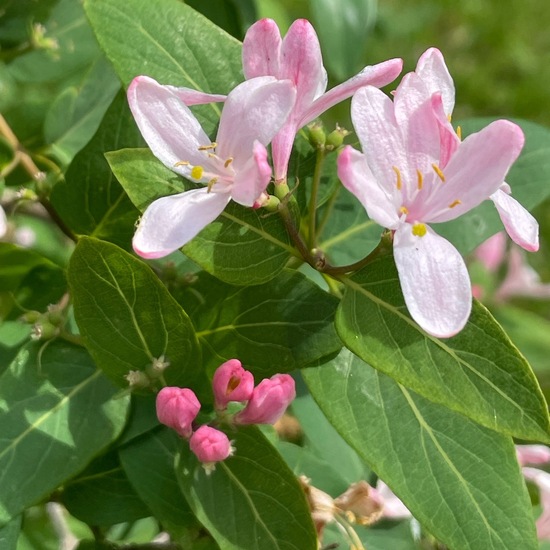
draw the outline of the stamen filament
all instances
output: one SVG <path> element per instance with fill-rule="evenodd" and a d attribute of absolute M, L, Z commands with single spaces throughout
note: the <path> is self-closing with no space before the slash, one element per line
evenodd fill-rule
<path fill-rule="evenodd" d="M 423 174 L 419 171 L 421 170 L 417 169 L 417 186 L 418 190 L 421 190 L 423 186 Z"/>
<path fill-rule="evenodd" d="M 407 215 L 409 212 L 409 211 L 406 206 L 401 206 L 399 210 L 400 213 L 403 214 Z"/>
<path fill-rule="evenodd" d="M 445 183 L 445 177 L 441 169 L 434 163 L 433 162 L 432 167 L 443 183 L 444 181 Z"/>
<path fill-rule="evenodd" d="M 175 163 L 174 167 L 185 166 L 187 166 L 191 163 L 188 161 L 179 161 Z"/>
<path fill-rule="evenodd" d="M 392 168 L 396 174 L 397 178 L 396 185 L 397 189 L 400 190 L 402 189 L 402 179 L 400 170 L 395 166 L 392 166 Z"/>
<path fill-rule="evenodd" d="M 199 146 L 198 149 L 199 151 L 203 151 L 215 149 L 217 147 L 217 143 L 215 142 L 213 142 L 209 145 Z"/>

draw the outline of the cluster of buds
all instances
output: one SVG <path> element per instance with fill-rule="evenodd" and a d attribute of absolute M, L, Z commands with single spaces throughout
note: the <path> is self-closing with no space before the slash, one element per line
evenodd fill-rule
<path fill-rule="evenodd" d="M 31 310 L 25 312 L 19 319 L 23 322 L 32 325 L 31 339 L 39 341 L 47 341 L 56 338 L 62 331 L 66 321 L 67 311 L 69 300 L 68 294 L 65 294 L 62 298 L 59 303 L 49 305 L 46 312 L 42 312 Z"/>
<path fill-rule="evenodd" d="M 231 359 L 221 365 L 215 372 L 212 383 L 216 418 L 213 423 L 225 423 L 232 426 L 256 424 L 273 424 L 281 417 L 295 396 L 295 384 L 291 376 L 286 374 L 277 374 L 270 378 L 262 380 L 256 387 L 252 373 L 244 369 L 238 359 Z M 173 429 L 182 437 L 189 440 L 190 449 L 202 464 L 207 473 L 213 471 L 217 462 L 222 461 L 231 456 L 234 450 L 226 434 L 215 427 L 205 424 L 195 429 L 194 422 L 199 412 L 201 405 L 194 392 L 188 388 L 164 387 L 157 395 L 156 405 L 157 415 L 160 422 Z M 230 412 L 228 408 L 232 403 L 241 404 L 241 408 L 235 412 Z"/>

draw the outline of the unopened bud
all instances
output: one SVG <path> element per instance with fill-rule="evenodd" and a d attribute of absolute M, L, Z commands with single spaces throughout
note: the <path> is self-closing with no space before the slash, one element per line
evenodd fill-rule
<path fill-rule="evenodd" d="M 516 452 L 518 461 L 521 466 L 540 464 L 545 464 L 550 462 L 550 448 L 544 445 L 516 445 Z"/>
<path fill-rule="evenodd" d="M 252 373 L 243 369 L 240 361 L 236 359 L 231 359 L 221 365 L 214 374 L 212 384 L 216 409 L 221 410 L 225 409 L 230 401 L 242 402 L 247 401 L 251 398 L 254 388 L 254 379 Z"/>
<path fill-rule="evenodd" d="M 324 147 L 326 140 L 326 134 L 323 127 L 322 123 L 314 123 L 308 126 L 309 132 L 309 139 L 311 144 L 316 148 L 320 149 Z"/>
<path fill-rule="evenodd" d="M 344 128 L 343 128 L 336 124 L 336 129 L 329 133 L 326 139 L 326 149 L 331 151 L 339 147 L 343 144 L 344 139 L 350 132 Z"/>
<path fill-rule="evenodd" d="M 162 423 L 173 429 L 182 437 L 189 438 L 192 433 L 192 423 L 196 417 L 200 409 L 200 403 L 193 391 L 187 388 L 171 387 L 163 387 L 157 395 L 156 404 L 156 409 L 158 420 Z"/>
<path fill-rule="evenodd" d="M 25 312 L 23 315 L 21 315 L 19 319 L 23 322 L 31 324 L 35 324 L 41 318 L 43 314 L 38 311 L 33 310 Z"/>
<path fill-rule="evenodd" d="M 290 192 L 290 189 L 287 183 L 284 180 L 280 182 L 275 182 L 274 188 L 275 196 L 281 201 L 283 201 L 287 196 Z"/>
<path fill-rule="evenodd" d="M 165 356 L 162 355 L 158 358 L 154 358 L 151 365 L 146 368 L 147 375 L 153 380 L 160 378 L 164 372 L 169 366 L 170 362 L 165 360 Z"/>
<path fill-rule="evenodd" d="M 189 442 L 191 451 L 195 454 L 199 461 L 202 462 L 207 474 L 211 473 L 214 469 L 216 463 L 224 460 L 233 454 L 233 449 L 227 436 L 221 431 L 206 425 L 202 425 L 192 435 Z"/>
<path fill-rule="evenodd" d="M 273 424 L 282 416 L 288 406 L 296 396 L 294 379 L 288 374 L 277 374 L 270 378 L 262 380 L 254 390 L 252 395 L 246 407 L 236 415 L 234 421 L 238 424 Z"/>
<path fill-rule="evenodd" d="M 59 328 L 47 321 L 42 321 L 35 323 L 31 337 L 34 340 L 41 340 L 43 341 L 52 339 L 59 335 Z"/>

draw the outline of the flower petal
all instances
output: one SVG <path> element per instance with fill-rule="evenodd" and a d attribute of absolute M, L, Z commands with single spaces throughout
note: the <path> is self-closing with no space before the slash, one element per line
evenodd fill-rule
<path fill-rule="evenodd" d="M 279 60 L 282 39 L 277 24 L 271 19 L 262 19 L 251 26 L 246 33 L 243 43 L 242 51 L 243 71 L 246 79 L 250 79 L 255 77 L 271 75 L 272 76 L 279 77 Z"/>
<path fill-rule="evenodd" d="M 431 95 L 439 91 L 442 95 L 443 105 L 447 116 L 451 115 L 454 108 L 455 98 L 455 89 L 453 80 L 448 70 L 441 52 L 435 48 L 429 48 L 419 59 L 415 72 L 425 83 Z"/>
<path fill-rule="evenodd" d="M 150 259 L 163 257 L 176 250 L 185 244 L 198 234 L 205 226 L 217 218 L 229 202 L 231 196 L 227 193 L 208 193 L 206 188 L 192 190 L 158 199 L 149 205 L 141 218 L 133 240 L 133 248 L 138 255 Z"/>
<path fill-rule="evenodd" d="M 265 190 L 271 178 L 272 171 L 268 161 L 268 156 L 266 148 L 256 140 L 253 146 L 253 154 L 243 168 L 236 174 L 234 183 L 231 192 L 231 196 L 237 203 L 251 207 Z"/>
<path fill-rule="evenodd" d="M 400 226 L 394 236 L 394 256 L 405 301 L 412 318 L 429 334 L 441 338 L 453 336 L 464 327 L 470 314 L 472 300 L 470 279 L 463 259 L 453 245 L 426 226 L 426 233 L 422 236 L 414 236 L 412 225 L 405 223 Z"/>
<path fill-rule="evenodd" d="M 409 159 L 403 143 L 403 138 L 395 120 L 393 102 L 380 90 L 371 86 L 367 86 L 358 90 L 353 97 L 351 107 L 351 115 L 354 127 L 361 143 L 366 160 L 374 176 L 385 189 L 392 193 L 396 187 L 396 177 L 395 168 L 402 172 L 409 173 Z"/>
<path fill-rule="evenodd" d="M 514 242 L 529 251 L 538 251 L 539 245 L 538 224 L 536 220 L 521 204 L 508 194 L 501 189 L 493 193 L 490 197 L 494 204 L 509 236 Z"/>
<path fill-rule="evenodd" d="M 497 120 L 478 132 L 470 135 L 462 142 L 451 159 L 445 170 L 446 182 L 438 182 L 439 188 L 424 205 L 425 213 L 423 221 L 432 222 L 441 222 L 454 219 L 478 205 L 498 190 L 511 166 L 518 156 L 523 146 L 524 138 L 521 128 L 514 123 L 504 120 Z"/>
<path fill-rule="evenodd" d="M 227 96 L 225 95 L 204 93 L 197 90 L 184 87 L 176 87 L 168 85 L 165 85 L 166 88 L 174 92 L 175 95 L 188 106 L 206 104 L 216 102 L 224 102 Z"/>
<path fill-rule="evenodd" d="M 370 170 L 363 154 L 347 145 L 338 156 L 338 175 L 343 184 L 361 203 L 366 210 L 369 217 L 383 227 L 394 229 L 398 226 L 399 219 L 393 197 L 388 195 L 386 191 L 380 186 Z"/>
<path fill-rule="evenodd" d="M 243 166 L 250 157 L 252 152 L 254 141 L 258 141 L 266 147 L 284 123 L 294 104 L 296 93 L 294 87 L 290 81 L 286 80 L 277 81 L 274 77 L 264 76 L 245 81 L 234 89 L 228 96 L 223 109 L 217 137 L 217 153 L 223 160 L 233 156 L 235 170 Z"/>
<path fill-rule="evenodd" d="M 376 87 L 382 87 L 393 81 L 401 71 L 403 63 L 401 59 L 393 59 L 371 66 L 367 66 L 359 73 L 345 82 L 333 88 L 319 97 L 302 113 L 297 125 L 301 128 L 316 118 L 321 114 L 336 104 L 353 95 L 358 89 L 368 85 Z"/>
<path fill-rule="evenodd" d="M 186 161 L 193 165 L 200 165 L 205 163 L 206 156 L 198 150 L 198 146 L 210 144 L 210 140 L 191 111 L 182 101 L 174 87 L 161 85 L 151 78 L 144 76 L 138 76 L 131 83 L 127 91 L 129 105 L 140 131 L 155 156 L 167 167 L 189 178 L 191 168 L 187 166 L 174 166 L 181 161 Z"/>
<path fill-rule="evenodd" d="M 287 175 L 288 166 L 291 155 L 295 137 L 298 130 L 296 123 L 292 118 L 289 118 L 273 139 L 271 144 L 273 163 L 275 175 L 275 181 L 281 181 L 285 179 Z"/>
<path fill-rule="evenodd" d="M 292 80 L 297 89 L 297 97 L 294 111 L 297 115 L 296 119 L 301 118 L 301 113 L 305 111 L 317 97 L 325 91 L 327 82 L 327 75 L 323 65 L 321 51 L 317 35 L 311 24 L 306 19 L 298 19 L 293 23 L 282 41 L 279 78 Z"/>
<path fill-rule="evenodd" d="M 4 210 L 0 205 L 0 238 L 4 236 L 6 234 L 8 225 L 7 224 L 7 218 Z"/>
<path fill-rule="evenodd" d="M 439 167 L 441 170 L 445 169 L 448 163 L 461 143 L 460 139 L 451 124 L 449 119 L 445 113 L 442 95 L 437 92 L 432 95 L 431 100 L 432 109 L 439 126 L 440 144 L 439 163 Z"/>

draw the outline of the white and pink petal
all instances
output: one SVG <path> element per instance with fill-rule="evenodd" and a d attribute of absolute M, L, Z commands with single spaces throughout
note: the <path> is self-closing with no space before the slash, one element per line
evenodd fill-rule
<path fill-rule="evenodd" d="M 280 69 L 279 62 L 281 45 L 282 41 L 278 27 L 274 20 L 266 18 L 256 22 L 249 28 L 244 38 L 242 51 L 243 71 L 246 79 L 249 79 L 261 76 L 273 76 L 279 78 L 279 73 Z"/>
<path fill-rule="evenodd" d="M 404 222 L 394 234 L 394 256 L 406 305 L 412 318 L 429 334 L 442 338 L 450 337 L 458 333 L 465 326 L 471 311 L 472 298 L 470 278 L 463 258 L 453 245 L 423 224 L 415 232 L 420 235 L 425 230 L 423 236 L 413 235 L 413 225 Z"/>
<path fill-rule="evenodd" d="M 253 145 L 253 149 L 252 154 L 248 160 L 235 176 L 234 182 L 231 191 L 232 200 L 244 206 L 252 207 L 265 190 L 270 182 L 272 171 L 268 161 L 268 154 L 264 145 L 257 141 Z"/>
<path fill-rule="evenodd" d="M 415 72 L 425 82 L 430 94 L 440 92 L 442 95 L 444 109 L 447 116 L 451 115 L 454 108 L 455 98 L 455 90 L 454 83 L 445 63 L 442 53 L 437 48 L 429 48 L 419 59 Z"/>
<path fill-rule="evenodd" d="M 516 244 L 529 251 L 537 251 L 539 247 L 539 228 L 538 223 L 534 217 L 517 201 L 501 188 L 490 196 L 497 210 L 507 232 L 510 237 Z"/>
<path fill-rule="evenodd" d="M 183 246 L 193 238 L 207 225 L 216 219 L 227 205 L 231 197 L 228 193 L 222 193 L 208 192 L 207 188 L 201 188 L 174 195 L 163 197 L 156 200 L 147 207 L 140 220 L 132 242 L 134 250 L 138 255 L 148 259 L 160 258 L 167 255 Z"/>

